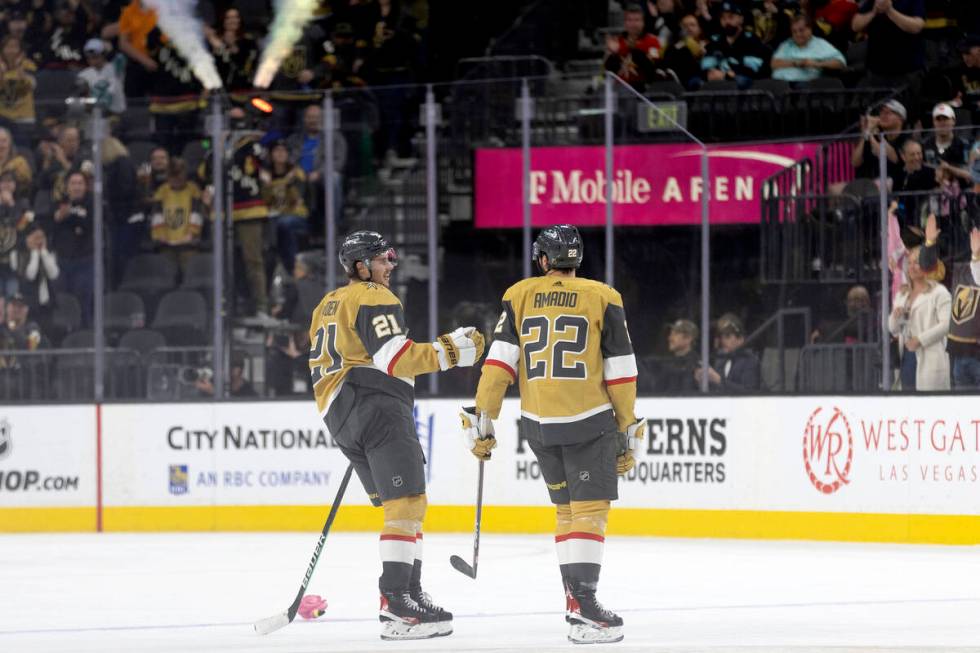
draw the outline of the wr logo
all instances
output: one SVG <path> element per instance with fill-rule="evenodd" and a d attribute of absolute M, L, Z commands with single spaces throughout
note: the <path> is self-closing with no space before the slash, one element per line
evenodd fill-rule
<path fill-rule="evenodd" d="M 832 413 L 828 414 L 818 407 L 808 419 L 803 436 L 803 457 L 808 478 L 817 490 L 825 494 L 831 494 L 850 482 L 849 475 L 852 467 L 854 447 L 851 429 L 846 417 L 839 408 L 833 407 Z"/>

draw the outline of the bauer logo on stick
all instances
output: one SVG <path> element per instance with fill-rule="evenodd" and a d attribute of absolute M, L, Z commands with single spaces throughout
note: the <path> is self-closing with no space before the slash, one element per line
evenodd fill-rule
<path fill-rule="evenodd" d="M 0 421 L 0 459 L 4 459 L 10 455 L 12 449 L 11 430 L 11 425 L 5 418 Z"/>

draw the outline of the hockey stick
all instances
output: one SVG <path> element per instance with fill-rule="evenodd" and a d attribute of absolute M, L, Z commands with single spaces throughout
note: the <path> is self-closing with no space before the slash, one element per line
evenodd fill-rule
<path fill-rule="evenodd" d="M 265 635 L 286 626 L 294 620 L 323 548 L 326 537 L 334 520 L 348 485 L 353 469 L 353 465 L 349 464 L 344 476 L 338 489 L 326 521 L 313 553 L 300 588 L 291 606 L 284 612 L 258 621 L 253 624 L 256 632 L 261 635 Z"/>
<path fill-rule="evenodd" d="M 451 556 L 450 561 L 451 565 L 458 571 L 474 579 L 476 578 L 477 572 L 482 512 L 483 489 L 484 473 L 484 460 L 479 460 L 478 488 L 476 506 L 475 531 L 474 537 L 473 556 L 473 561 L 472 566 L 460 557 L 455 555 Z"/>

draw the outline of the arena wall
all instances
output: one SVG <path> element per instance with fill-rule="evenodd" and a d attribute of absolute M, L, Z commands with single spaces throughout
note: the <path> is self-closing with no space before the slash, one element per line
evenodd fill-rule
<path fill-rule="evenodd" d="M 611 514 L 609 533 L 629 535 L 980 544 L 980 420 L 973 403 L 953 396 L 890 397 L 844 397 L 639 399 L 636 412 L 649 419 L 649 433 L 634 470 L 620 483 L 620 498 Z M 347 463 L 318 418 L 312 402 L 219 403 L 0 407 L 0 532 L 97 531 L 319 530 Z M 420 400 L 416 406 L 417 431 L 428 462 L 429 511 L 424 528 L 430 532 L 471 530 L 478 464 L 459 442 L 458 400 Z M 518 402 L 508 399 L 496 426 L 499 446 L 486 466 L 484 528 L 485 532 L 551 532 L 555 518 L 533 454 L 517 434 Z M 382 518 L 354 479 L 334 527 L 339 530 L 378 530 Z"/>

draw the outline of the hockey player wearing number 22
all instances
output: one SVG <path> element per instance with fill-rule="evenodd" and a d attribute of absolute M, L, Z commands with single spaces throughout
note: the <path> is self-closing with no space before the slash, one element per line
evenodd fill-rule
<path fill-rule="evenodd" d="M 310 366 L 317 407 L 335 441 L 352 464 L 373 505 L 383 507 L 384 522 L 380 538 L 382 573 L 378 582 L 381 594 L 380 618 L 383 639 L 419 639 L 447 635 L 452 632 L 452 614 L 433 603 L 421 587 L 422 524 L 427 506 L 423 454 L 417 437 L 413 412 L 415 376 L 459 366 L 471 366 L 483 355 L 484 336 L 472 327 L 460 328 L 429 343 L 416 343 L 408 338 L 401 301 L 389 290 L 391 274 L 397 263 L 396 252 L 378 232 L 359 231 L 346 236 L 338 254 L 350 283 L 325 295 L 312 314 Z"/>
<path fill-rule="evenodd" d="M 463 408 L 462 418 L 465 444 L 479 459 L 487 460 L 495 443 L 492 420 L 498 417 L 507 386 L 518 382 L 521 400 L 520 428 L 536 457 L 557 514 L 555 543 L 565 592 L 569 640 L 578 643 L 616 642 L 623 639 L 621 617 L 603 607 L 596 598 L 608 514 L 611 501 L 618 498 L 617 477 L 634 467 L 633 451 L 645 432 L 645 422 L 634 415 L 637 370 L 620 293 L 605 284 L 575 276 L 584 252 L 578 229 L 568 224 L 543 229 L 535 241 L 531 255 L 544 275 L 523 280 L 510 287 L 503 296 L 503 308 L 479 381 L 474 408 Z"/>

